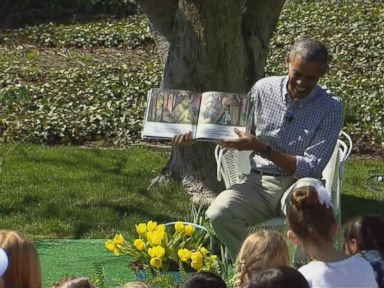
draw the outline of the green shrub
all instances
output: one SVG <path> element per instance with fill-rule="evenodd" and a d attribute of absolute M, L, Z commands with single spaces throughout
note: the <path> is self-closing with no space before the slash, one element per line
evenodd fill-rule
<path fill-rule="evenodd" d="M 8 70 L 5 82 L 0 99 L 1 105 L 7 109 L 7 117 L 3 118 L 3 127 L 7 128 L 8 135 L 12 135 L 15 139 L 26 139 L 31 142 L 52 144 L 65 143 L 72 143 L 79 144 L 89 141 L 101 140 L 113 142 L 117 144 L 124 144 L 136 141 L 140 133 L 143 118 L 146 92 L 148 90 L 159 82 L 159 63 L 150 60 L 141 67 L 130 67 L 126 64 L 90 63 L 83 67 L 71 67 L 50 72 L 50 82 L 44 83 L 33 83 L 33 81 L 45 76 L 42 70 L 16 71 Z"/>
<path fill-rule="evenodd" d="M 83 25 L 44 25 L 4 32 L 3 42 L 7 45 L 0 49 L 0 103 L 5 111 L 0 120 L 1 127 L 7 131 L 6 136 L 16 140 L 22 140 L 37 143 L 58 144 L 65 143 L 81 144 L 88 141 L 101 141 L 116 144 L 125 144 L 137 141 L 141 130 L 145 107 L 146 91 L 160 82 L 161 66 L 155 52 L 155 48 L 145 17 L 135 16 L 126 21 L 99 22 Z"/>
<path fill-rule="evenodd" d="M 0 41 L 7 45 L 17 45 L 17 43 L 25 43 L 42 46 L 53 47 L 88 47 L 126 47 L 133 48 L 153 42 L 150 30 L 147 22 L 143 16 L 133 16 L 126 20 L 109 20 L 81 24 L 60 25 L 51 23 L 28 27 L 15 30 L 4 30 L 0 37 Z"/>
<path fill-rule="evenodd" d="M 26 25 L 34 25 L 38 23 L 56 22 L 57 21 L 67 23 L 88 20 L 102 15 L 121 16 L 127 16 L 132 15 L 138 12 L 138 7 L 133 1 L 129 0 L 68 0 L 64 1 L 60 0 L 51 0 L 47 1 L 35 0 L 2 0 L 0 4 L 0 27 L 22 27 Z"/>

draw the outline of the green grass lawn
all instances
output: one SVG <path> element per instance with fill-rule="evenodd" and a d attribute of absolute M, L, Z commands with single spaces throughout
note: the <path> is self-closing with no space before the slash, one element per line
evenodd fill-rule
<path fill-rule="evenodd" d="M 356 160 L 348 161 L 346 165 L 346 173 L 342 196 L 341 198 L 342 216 L 342 222 L 344 222 L 353 216 L 358 214 L 369 213 L 375 213 L 384 214 L 384 183 L 377 187 L 382 191 L 380 192 L 370 191 L 366 184 L 366 180 L 371 171 L 377 171 L 377 173 L 384 176 L 384 159 L 379 160 Z"/>
<path fill-rule="evenodd" d="M 159 174 L 168 157 L 168 151 L 137 146 L 126 149 L 84 149 L 76 147 L 50 147 L 30 145 L 19 145 L 3 163 L 0 178 L 0 215 L 1 219 L 0 228 L 12 228 L 23 232 L 33 239 L 62 238 L 69 238 L 73 239 L 84 238 L 102 239 L 111 236 L 116 232 L 131 229 L 135 223 L 153 219 L 161 223 L 186 217 L 190 208 L 190 201 L 178 183 L 171 183 L 164 187 L 147 188 L 152 178 Z M 371 170 L 377 170 L 384 174 L 384 161 L 373 160 L 369 161 L 356 160 L 347 162 L 346 177 L 342 198 L 342 212 L 343 222 L 355 214 L 373 212 L 383 213 L 383 204 L 379 194 L 370 192 L 366 189 L 365 181 Z M 10 146 L 1 145 L 2 156 Z"/>
<path fill-rule="evenodd" d="M 132 148 L 120 150 L 116 149 L 83 149 L 75 147 L 50 147 L 27 145 L 19 145 L 4 162 L 0 176 L 0 215 L 1 219 L 0 228 L 9 228 L 21 231 L 33 239 L 62 238 L 89 238 L 98 239 L 113 236 L 115 232 L 133 229 L 135 223 L 152 219 L 161 222 L 165 222 L 185 217 L 191 206 L 188 198 L 178 183 L 172 183 L 165 187 L 155 187 L 147 189 L 151 179 L 157 175 L 165 164 L 168 156 L 168 152 L 151 149 L 137 146 Z M 8 146 L 0 146 L 3 152 Z"/>
<path fill-rule="evenodd" d="M 127 268 L 128 258 L 115 257 L 104 249 L 104 240 L 94 240 L 110 238 L 117 232 L 131 231 L 136 223 L 149 220 L 165 222 L 189 217 L 191 203 L 178 183 L 171 183 L 164 187 L 147 188 L 152 178 L 159 174 L 169 155 L 168 151 L 137 146 L 125 149 L 86 149 L 75 147 L 50 147 L 30 145 L 20 145 L 3 160 L 0 176 L 0 228 L 7 228 L 19 230 L 35 241 L 41 259 L 44 278 L 44 287 L 50 287 L 56 281 L 67 275 L 82 275 L 95 277 L 95 263 L 100 263 L 105 271 L 107 287 L 116 287 L 123 281 L 133 280 L 133 275 Z M 384 213 L 383 194 L 369 192 L 365 184 L 366 179 L 372 169 L 384 173 L 384 161 L 380 160 L 363 161 L 354 160 L 347 162 L 346 175 L 342 197 L 342 218 L 343 222 L 354 215 L 364 213 Z M 0 155 L 4 156 L 11 146 L 0 145 Z M 77 241 L 62 238 L 81 239 Z"/>

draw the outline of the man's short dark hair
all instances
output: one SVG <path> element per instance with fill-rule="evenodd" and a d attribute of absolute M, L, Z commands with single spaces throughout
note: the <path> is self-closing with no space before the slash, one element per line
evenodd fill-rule
<path fill-rule="evenodd" d="M 324 44 L 316 40 L 309 38 L 298 38 L 295 42 L 287 56 L 288 60 L 292 60 L 298 54 L 304 61 L 316 61 L 320 63 L 324 67 L 324 72 L 328 69 L 330 58 L 329 60 L 329 55 L 327 49 Z"/>

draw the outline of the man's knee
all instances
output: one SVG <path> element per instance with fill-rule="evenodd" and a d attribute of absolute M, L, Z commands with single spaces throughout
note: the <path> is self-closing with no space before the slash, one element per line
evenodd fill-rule
<path fill-rule="evenodd" d="M 208 208 L 206 212 L 206 216 L 214 225 L 214 223 L 218 223 L 222 221 L 227 218 L 230 214 L 230 205 L 226 197 L 221 197 L 224 196 L 220 194 L 211 204 Z M 222 192 L 223 193 L 227 191 Z"/>
<path fill-rule="evenodd" d="M 212 223 L 216 223 L 221 221 L 221 219 L 225 218 L 226 210 L 230 208 L 225 207 L 222 205 L 216 203 L 216 201 L 214 201 L 209 207 L 206 212 L 206 216 L 211 222 Z"/>

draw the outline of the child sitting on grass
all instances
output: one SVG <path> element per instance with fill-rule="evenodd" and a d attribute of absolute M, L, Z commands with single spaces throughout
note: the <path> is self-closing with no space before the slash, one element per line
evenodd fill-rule
<path fill-rule="evenodd" d="M 290 267 L 279 267 L 275 268 L 270 268 L 262 271 L 254 275 L 246 288 L 285 288 L 289 287 L 302 288 L 308 288 L 310 287 L 307 281 L 302 274 L 295 269 Z"/>
<path fill-rule="evenodd" d="M 0 230 L 0 248 L 5 250 L 9 259 L 9 264 L 7 269 L 3 276 L 3 288 L 13 288 L 17 287 L 26 288 L 41 288 L 42 286 L 40 264 L 39 258 L 36 250 L 31 241 L 25 238 L 15 231 L 9 230 Z"/>
<path fill-rule="evenodd" d="M 192 276 L 186 280 L 182 286 L 182 288 L 227 288 L 227 286 L 225 282 L 217 275 L 213 273 L 209 272 L 199 272 L 192 274 Z"/>
<path fill-rule="evenodd" d="M 75 277 L 71 278 L 66 278 L 57 283 L 52 287 L 54 288 L 93 288 L 92 284 L 90 283 L 88 278 L 84 277 Z"/>
<path fill-rule="evenodd" d="M 337 230 L 336 219 L 332 209 L 329 195 L 319 180 L 307 178 L 299 183 L 293 190 L 287 217 L 289 229 L 287 233 L 289 239 L 298 246 L 305 252 L 311 261 L 307 264 L 299 268 L 299 270 L 307 280 L 311 287 L 331 288 L 332 287 L 377 287 L 372 267 L 360 256 L 353 256 L 349 257 L 335 249 L 333 245 Z"/>
<path fill-rule="evenodd" d="M 289 266 L 289 261 L 288 248 L 284 237 L 276 232 L 263 230 L 248 236 L 243 243 L 236 261 L 235 266 L 236 273 L 234 279 L 234 287 L 246 287 L 246 286 L 252 277 L 252 275 L 265 269 L 280 266 Z"/>
<path fill-rule="evenodd" d="M 125 284 L 120 288 L 148 288 L 150 287 L 145 284 L 145 283 L 138 281 L 134 282 L 130 282 Z"/>
<path fill-rule="evenodd" d="M 366 260 L 370 263 L 374 271 L 376 280 L 380 288 L 384 288 L 384 217 L 380 215 L 366 215 L 364 216 L 360 216 L 352 219 L 345 225 L 344 232 L 344 250 L 347 255 L 354 255 L 358 253 Z"/>
<path fill-rule="evenodd" d="M 3 249 L 0 248 L 0 288 L 3 288 L 4 286 L 3 279 L 2 277 L 6 271 L 8 267 L 9 261 L 8 262 L 8 257 L 6 253 Z"/>

